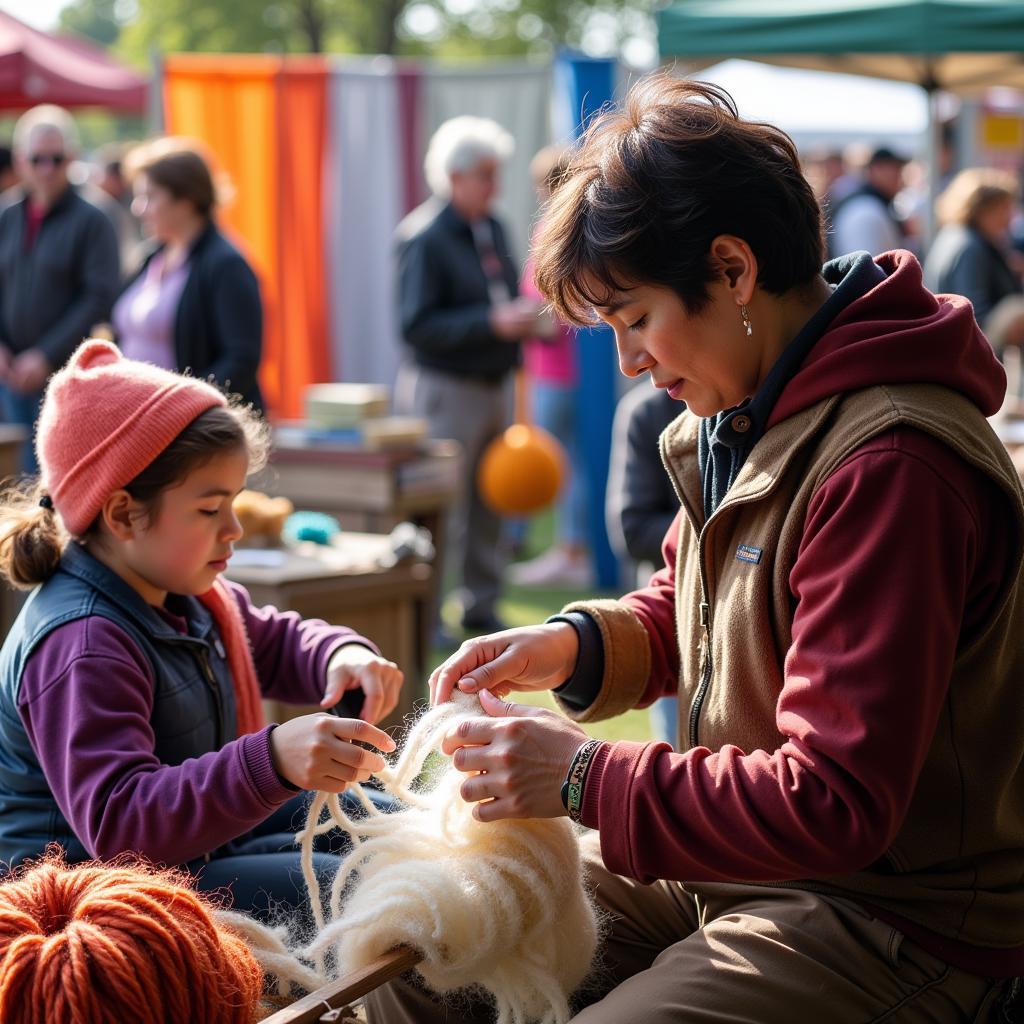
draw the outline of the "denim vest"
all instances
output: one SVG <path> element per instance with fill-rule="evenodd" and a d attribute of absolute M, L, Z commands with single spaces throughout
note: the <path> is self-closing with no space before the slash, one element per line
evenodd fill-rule
<path fill-rule="evenodd" d="M 151 719 L 155 755 L 163 764 L 174 765 L 217 749 L 237 736 L 234 692 L 223 645 L 208 611 L 193 597 L 184 598 L 189 635 L 180 634 L 127 583 L 76 543 L 70 542 L 54 575 L 31 594 L 0 650 L 0 861 L 14 866 L 24 858 L 41 854 L 50 841 L 62 844 L 71 863 L 90 856 L 57 805 L 26 732 L 17 706 L 22 674 L 29 657 L 48 634 L 65 623 L 95 615 L 107 619 L 125 631 L 148 661 L 153 700 Z"/>

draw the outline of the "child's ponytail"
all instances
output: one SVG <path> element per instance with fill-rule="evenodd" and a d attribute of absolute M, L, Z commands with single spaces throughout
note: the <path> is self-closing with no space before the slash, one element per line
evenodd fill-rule
<path fill-rule="evenodd" d="M 11 485 L 0 497 L 0 574 L 14 587 L 28 589 L 46 581 L 57 569 L 67 537 L 53 508 L 52 502 L 37 479 Z"/>

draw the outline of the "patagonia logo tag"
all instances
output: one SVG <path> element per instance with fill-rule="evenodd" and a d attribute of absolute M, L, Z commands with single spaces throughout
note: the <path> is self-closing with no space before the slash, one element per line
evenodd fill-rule
<path fill-rule="evenodd" d="M 744 544 L 740 544 L 737 548 L 735 556 L 737 560 L 753 564 L 757 564 L 760 562 L 763 552 L 761 548 L 756 547 Z"/>

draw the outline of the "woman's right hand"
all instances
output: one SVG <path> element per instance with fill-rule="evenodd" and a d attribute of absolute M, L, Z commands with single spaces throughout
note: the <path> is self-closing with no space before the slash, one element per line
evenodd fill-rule
<path fill-rule="evenodd" d="M 353 741 L 367 743 L 384 752 L 394 751 L 397 745 L 388 734 L 365 721 L 337 717 L 326 713 L 319 713 L 299 717 L 276 726 L 270 733 L 270 750 L 274 766 L 279 775 L 301 789 L 340 793 L 352 782 L 366 782 L 373 773 L 384 769 L 384 759 L 375 752 L 356 745 Z"/>
<path fill-rule="evenodd" d="M 485 688 L 496 696 L 502 697 L 513 691 L 535 691 L 553 689 L 566 681 L 575 669 L 579 648 L 578 636 L 574 627 L 565 621 L 506 630 L 467 641 L 431 674 L 429 681 L 431 704 L 448 702 L 455 687 L 470 694 Z"/>

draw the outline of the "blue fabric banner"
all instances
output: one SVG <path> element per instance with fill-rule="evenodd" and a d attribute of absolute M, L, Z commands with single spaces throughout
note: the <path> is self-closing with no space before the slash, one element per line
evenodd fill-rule
<path fill-rule="evenodd" d="M 588 530 L 593 554 L 596 580 L 601 588 L 617 588 L 619 584 L 619 566 L 608 539 L 605 523 L 605 502 L 614 411 L 617 399 L 617 360 L 613 334 L 609 328 L 603 326 L 580 331 L 578 339 L 579 365 L 579 387 L 586 400 L 578 403 L 578 429 L 589 494 L 588 509 Z M 563 51 L 556 60 L 555 79 L 562 107 L 561 118 L 567 134 L 579 135 L 593 114 L 613 98 L 617 67 L 615 60 L 594 59 Z"/>

